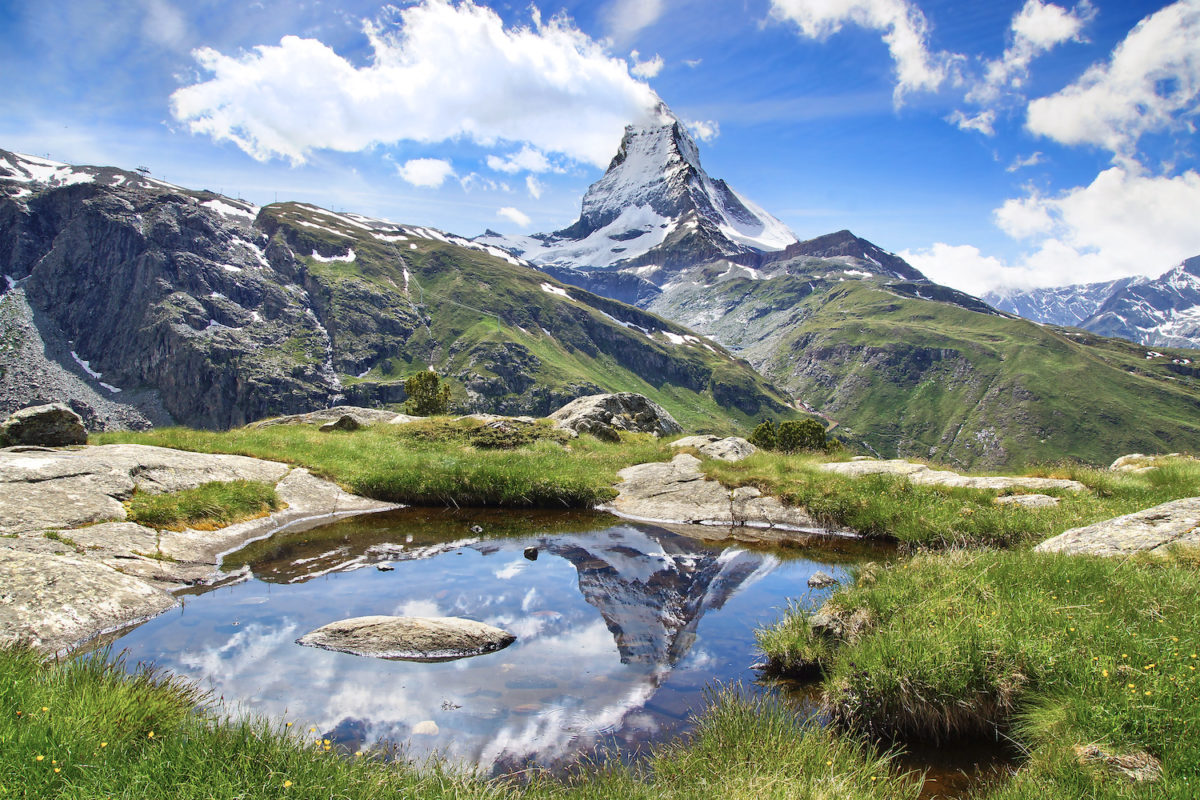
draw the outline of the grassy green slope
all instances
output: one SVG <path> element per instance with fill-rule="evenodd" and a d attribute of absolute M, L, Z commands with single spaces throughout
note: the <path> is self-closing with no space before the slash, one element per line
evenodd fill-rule
<path fill-rule="evenodd" d="M 1174 357 L 1196 358 L 1194 351 L 1163 351 L 1163 358 L 1149 358 L 1145 347 L 1066 329 L 1047 328 L 1024 320 L 976 312 L 955 305 L 899 295 L 872 281 L 845 281 L 803 297 L 794 324 L 761 367 L 766 375 L 839 422 L 852 436 L 882 454 L 918 456 L 970 466 L 985 467 L 1073 459 L 1102 464 L 1123 453 L 1200 449 L 1200 380 L 1171 362 Z"/>
<path fill-rule="evenodd" d="M 362 381 L 397 382 L 428 365 L 451 378 L 455 401 L 468 408 L 506 413 L 546 413 L 574 396 L 600 391 L 636 391 L 663 405 L 689 430 L 745 429 L 763 417 L 782 418 L 794 416 L 784 396 L 729 352 L 683 327 L 637 309 L 563 285 L 541 273 L 427 229 L 408 228 L 392 242 L 305 205 L 281 204 L 264 209 L 265 226 L 277 242 L 291 247 L 304 266 L 299 280 L 325 311 L 340 379 L 350 387 Z M 342 254 L 354 249 L 354 261 L 321 260 Z"/>

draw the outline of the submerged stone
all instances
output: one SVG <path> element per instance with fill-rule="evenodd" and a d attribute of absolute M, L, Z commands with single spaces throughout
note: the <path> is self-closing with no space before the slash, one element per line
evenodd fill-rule
<path fill-rule="evenodd" d="M 365 616 L 330 623 L 297 639 L 298 644 L 375 658 L 422 661 L 443 661 L 479 655 L 503 649 L 516 640 L 514 634 L 478 621 L 452 617 L 427 618 L 423 617 Z"/>

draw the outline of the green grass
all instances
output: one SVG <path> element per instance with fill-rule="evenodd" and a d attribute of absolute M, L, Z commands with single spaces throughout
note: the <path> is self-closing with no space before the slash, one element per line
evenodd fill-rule
<path fill-rule="evenodd" d="M 1195 797 L 1200 773 L 1200 642 L 1200 557 L 1181 551 L 1171 558 L 1122 560 L 1028 552 L 962 552 L 920 555 L 889 569 L 873 569 L 854 586 L 835 594 L 823 610 L 846 628 L 840 639 L 811 629 L 802 613 L 790 613 L 777 625 L 760 632 L 759 645 L 778 669 L 801 671 L 818 667 L 824 674 L 824 702 L 835 723 L 877 737 L 931 737 L 951 740 L 966 735 L 1005 730 L 1029 756 L 1018 776 L 992 797 L 1049 800 L 1086 797 Z M 1161 761 L 1165 778 L 1148 794 L 1100 765 L 1080 763 L 1074 747 L 1092 745 L 1113 756 L 1147 754 Z"/>
<path fill-rule="evenodd" d="M 225 482 L 209 482 L 192 489 L 156 494 L 137 493 L 125 502 L 128 521 L 161 530 L 182 530 L 188 527 L 201 530 L 223 527 L 239 521 L 259 517 L 279 509 L 282 504 L 272 485 L 248 480 L 237 480 Z"/>
<path fill-rule="evenodd" d="M 769 699 L 750 700 L 731 690 L 718 693 L 690 739 L 660 747 L 640 770 L 626 767 L 582 768 L 566 782 L 540 776 L 524 787 L 507 780 L 490 781 L 434 763 L 419 766 L 383 761 L 370 752 L 357 757 L 326 746 L 316 733 L 248 719 L 227 719 L 194 710 L 204 699 L 193 685 L 144 672 L 131 675 L 102 655 L 47 664 L 27 649 L 0 649 L 0 798 L 208 798 L 212 800 L 267 798 L 404 798 L 612 800 L 654 798 L 752 800 L 795 798 L 854 800 L 916 800 L 916 782 L 898 775 L 888 760 L 852 739 L 801 726 L 785 707 Z"/>
<path fill-rule="evenodd" d="M 481 424 L 470 419 L 457 422 L 436 418 L 403 425 L 374 425 L 352 433 L 321 433 L 314 426 L 294 425 L 212 432 L 173 428 L 141 432 L 106 433 L 90 437 L 93 444 L 129 442 L 203 452 L 238 454 L 295 464 L 336 481 L 351 492 L 376 499 L 420 505 L 435 505 L 585 508 L 615 497 L 616 471 L 632 464 L 669 459 L 668 446 L 648 435 L 625 435 L 620 443 L 603 443 L 589 436 L 578 437 L 566 447 L 549 437 L 511 448 L 477 447 L 470 442 L 484 435 Z"/>
<path fill-rule="evenodd" d="M 1067 478 L 1083 482 L 1090 490 L 1081 492 L 1046 490 L 1062 499 L 1058 507 L 1041 509 L 995 504 L 998 491 L 913 485 L 903 476 L 875 475 L 853 478 L 819 471 L 821 456 L 784 454 L 760 452 L 740 462 L 706 461 L 705 473 L 730 487 L 753 486 L 790 504 L 803 507 L 825 524 L 850 528 L 869 536 L 889 537 L 908 544 L 943 547 L 954 545 L 1017 546 L 1045 539 L 1060 532 L 1177 499 L 1200 495 L 1200 461 L 1181 459 L 1169 461 L 1154 471 L 1138 474 L 1072 466 L 1029 470 L 1034 476 Z"/>

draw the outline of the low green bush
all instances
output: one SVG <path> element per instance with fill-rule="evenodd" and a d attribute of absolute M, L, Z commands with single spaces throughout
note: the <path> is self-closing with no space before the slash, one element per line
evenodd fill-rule
<path fill-rule="evenodd" d="M 192 489 L 160 494 L 135 493 L 125 504 L 128 520 L 160 530 L 211 529 L 226 526 L 235 522 L 264 515 L 280 508 L 282 504 L 272 485 L 255 481 L 239 480 L 226 482 L 209 482 Z"/>

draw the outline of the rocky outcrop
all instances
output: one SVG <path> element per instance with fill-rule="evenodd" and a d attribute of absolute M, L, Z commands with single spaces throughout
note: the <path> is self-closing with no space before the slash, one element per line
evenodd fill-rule
<path fill-rule="evenodd" d="M 13 413 L 0 425 L 0 446 L 15 446 L 20 445 L 54 447 L 87 444 L 87 434 L 82 418 L 69 407 L 61 402 L 24 408 Z"/>
<path fill-rule="evenodd" d="M 452 617 L 433 618 L 384 616 L 364 616 L 330 623 L 297 639 L 298 644 L 364 656 L 388 659 L 423 661 L 443 661 L 479 655 L 503 649 L 517 638 L 507 631 L 477 621 Z"/>
<path fill-rule="evenodd" d="M 1170 502 L 1141 511 L 1083 527 L 1068 530 L 1037 545 L 1036 551 L 1105 556 L 1125 556 L 1140 552 L 1164 553 L 1174 545 L 1200 545 L 1200 498 L 1187 498 Z"/>
<path fill-rule="evenodd" d="M 819 468 L 824 471 L 850 477 L 859 477 L 875 474 L 888 474 L 906 477 L 912 484 L 996 490 L 1005 491 L 1017 489 L 1034 490 L 1056 489 L 1070 491 L 1084 491 L 1088 487 L 1077 481 L 1062 479 L 1027 477 L 986 476 L 981 477 L 965 476 L 952 471 L 932 469 L 926 465 L 898 459 L 890 460 L 863 459 L 853 461 L 822 464 Z"/>
<path fill-rule="evenodd" d="M 339 421 L 342 417 L 348 417 L 361 426 L 376 424 L 404 424 L 421 418 L 386 410 L 343 405 L 310 412 L 260 420 L 249 424 L 247 428 L 263 428 L 281 425 L 302 424 L 316 424 L 320 425 Z"/>
<path fill-rule="evenodd" d="M 601 394 L 578 398 L 549 415 L 558 427 L 576 433 L 587 433 L 613 442 L 619 439 L 618 431 L 641 432 L 652 433 L 659 436 L 682 432 L 682 428 L 666 410 L 644 396 L 636 393 L 625 392 L 613 394 Z"/>
<path fill-rule="evenodd" d="M 743 437 L 727 437 L 723 438 L 712 435 L 698 435 L 681 438 L 670 444 L 675 448 L 692 447 L 705 456 L 716 459 L 730 461 L 739 461 L 757 452 L 757 448 Z"/>
<path fill-rule="evenodd" d="M 224 554 L 279 531 L 305 529 L 345 515 L 383 510 L 397 507 L 348 494 L 334 484 L 287 465 L 239 456 L 190 453 L 140 445 L 108 445 L 67 450 L 36 448 L 0 451 L 0 643 L 22 640 L 50 653 L 65 651 L 101 633 L 160 613 L 175 603 L 170 593 L 188 586 L 209 585 L 222 579 L 216 569 Z M 208 481 L 255 480 L 274 484 L 285 508 L 270 515 L 214 530 L 159 531 L 126 521 L 125 501 L 135 492 L 158 493 L 193 488 Z"/>
<path fill-rule="evenodd" d="M 690 454 L 682 453 L 669 462 L 648 463 L 623 469 L 618 473 L 623 481 L 617 485 L 618 497 L 601 509 L 627 518 L 655 522 L 776 528 L 808 532 L 827 531 L 802 508 L 788 506 L 752 487 L 729 489 L 714 481 L 706 479 L 700 468 L 701 461 Z"/>

